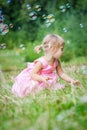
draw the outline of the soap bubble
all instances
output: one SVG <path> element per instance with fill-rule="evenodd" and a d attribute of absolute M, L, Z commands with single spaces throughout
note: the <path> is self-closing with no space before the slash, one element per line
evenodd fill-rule
<path fill-rule="evenodd" d="M 65 12 L 66 11 L 66 7 L 63 5 L 62 4 L 59 8 L 61 12 Z"/>
<path fill-rule="evenodd" d="M 62 5 L 58 8 L 60 9 L 64 9 L 65 7 L 66 6 Z"/>
<path fill-rule="evenodd" d="M 87 66 L 86 65 L 82 65 L 81 68 L 82 73 L 85 75 L 87 75 Z"/>
<path fill-rule="evenodd" d="M 36 20 L 37 19 L 37 15 L 35 11 L 31 12 L 30 11 L 29 15 L 31 19 L 32 20 Z"/>
<path fill-rule="evenodd" d="M 19 48 L 20 46 L 20 48 L 24 47 L 24 44 L 20 44 Z"/>
<path fill-rule="evenodd" d="M 50 22 L 54 22 L 55 20 L 55 19 L 53 14 L 49 14 L 47 17 L 48 20 L 49 18 Z"/>
<path fill-rule="evenodd" d="M 69 2 L 68 4 L 67 2 L 66 7 L 66 8 L 70 8 L 71 7 Z"/>
<path fill-rule="evenodd" d="M 83 28 L 84 27 L 82 23 L 80 23 L 80 27 Z"/>
<path fill-rule="evenodd" d="M 36 5 L 35 7 L 36 11 L 41 11 L 41 6 L 40 5 Z"/>
<path fill-rule="evenodd" d="M 44 18 L 46 18 L 45 22 L 47 27 L 49 27 L 55 20 L 54 15 L 52 14 L 50 14 L 46 17 Z"/>
<path fill-rule="evenodd" d="M 18 26 L 18 30 L 21 30 L 21 28 L 22 27 Z"/>
<path fill-rule="evenodd" d="M 67 9 L 62 9 L 61 12 L 65 12 L 66 10 Z"/>
<path fill-rule="evenodd" d="M 12 0 L 7 0 L 8 5 L 11 1 Z"/>
<path fill-rule="evenodd" d="M 63 32 L 65 32 L 66 34 L 67 30 L 66 28 L 65 28 L 63 28 Z"/>
<path fill-rule="evenodd" d="M 46 22 L 46 26 L 49 27 L 51 24 L 50 20 L 48 19 L 44 22 Z"/>
<path fill-rule="evenodd" d="M 13 24 L 10 23 L 9 26 L 11 28 L 13 28 Z"/>
<path fill-rule="evenodd" d="M 18 46 L 22 49 L 20 50 L 25 50 L 25 48 L 24 44 L 20 44 L 20 46 Z"/>
<path fill-rule="evenodd" d="M 46 19 L 47 18 L 45 14 L 43 14 L 42 17 L 44 19 Z"/>
<path fill-rule="evenodd" d="M 13 28 L 13 25 L 11 24 L 10 23 L 8 27 L 8 24 L 4 24 L 4 21 L 5 19 L 3 15 L 0 15 L 0 35 L 4 35 L 9 32 L 9 27 L 12 28 Z"/>
<path fill-rule="evenodd" d="M 70 40 L 67 40 L 66 43 L 69 44 L 70 44 Z"/>
<path fill-rule="evenodd" d="M 87 95 L 83 95 L 80 99 L 80 102 L 83 103 L 87 103 Z"/>
<path fill-rule="evenodd" d="M 52 24 L 51 23 L 47 18 L 46 22 L 46 26 L 48 27 Z"/>
<path fill-rule="evenodd" d="M 2 14 L 2 10 L 0 8 L 0 16 Z"/>
<path fill-rule="evenodd" d="M 0 15 L 0 22 L 1 24 L 4 20 L 5 19 L 3 15 Z"/>
<path fill-rule="evenodd" d="M 0 24 L 3 22 L 1 18 L 0 20 Z"/>
<path fill-rule="evenodd" d="M 4 23 L 0 24 L 0 34 L 3 35 L 4 35 L 9 32 L 9 29 L 7 24 L 2 24 Z"/>
<path fill-rule="evenodd" d="M 28 10 L 32 8 L 31 7 L 30 4 L 27 4 L 26 6 Z"/>
<path fill-rule="evenodd" d="M 0 49 L 5 49 L 6 47 L 6 43 L 2 43 L 1 45 L 0 43 Z"/>

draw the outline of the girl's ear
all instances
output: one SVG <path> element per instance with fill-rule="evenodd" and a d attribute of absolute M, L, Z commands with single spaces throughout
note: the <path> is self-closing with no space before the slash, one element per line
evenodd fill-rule
<path fill-rule="evenodd" d="M 51 46 L 50 51 L 52 54 L 56 53 L 57 49 L 57 47 L 55 46 Z"/>

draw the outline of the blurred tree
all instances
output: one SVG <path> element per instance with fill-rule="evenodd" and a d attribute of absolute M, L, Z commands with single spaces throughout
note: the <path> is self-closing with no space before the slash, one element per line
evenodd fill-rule
<path fill-rule="evenodd" d="M 35 0 L 17 0 L 19 1 L 13 0 L 0 0 L 0 10 L 1 14 L 0 15 L 4 15 L 5 19 L 4 22 L 8 24 L 8 25 L 13 24 L 13 28 L 11 29 L 7 35 L 0 37 L 0 41 L 3 42 L 11 41 L 7 44 L 10 48 L 15 45 L 17 45 L 17 46 L 22 43 L 27 43 L 27 41 L 31 41 L 33 42 L 37 40 L 37 36 L 40 41 L 41 39 L 41 37 L 50 32 L 51 33 L 58 33 L 62 35 L 65 38 L 66 42 L 69 41 L 66 51 L 67 51 L 69 46 L 70 52 L 73 51 L 71 54 L 74 55 L 74 53 L 77 55 L 86 55 L 87 51 L 86 47 L 87 41 L 86 35 L 87 29 L 87 0 L 61 0 L 63 1 L 55 0 L 39 0 L 41 1 Z M 79 48 L 80 52 L 77 53 L 77 51 L 75 51 Z M 50 21 L 54 21 L 54 23 L 52 25 Z M 14 45 L 12 44 L 11 46 L 11 43 L 15 43 Z M 68 55 L 69 55 L 69 53 L 65 53 Z M 85 52 L 84 54 L 82 53 Z"/>

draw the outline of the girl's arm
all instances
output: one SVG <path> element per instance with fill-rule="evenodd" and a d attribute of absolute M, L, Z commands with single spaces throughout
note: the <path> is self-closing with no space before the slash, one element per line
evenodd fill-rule
<path fill-rule="evenodd" d="M 44 82 L 48 85 L 47 79 L 48 81 L 49 79 L 49 77 L 44 77 L 38 74 L 38 73 L 42 68 L 42 63 L 41 62 L 37 62 L 34 67 L 30 75 L 31 79 L 38 81 L 40 81 Z"/>
<path fill-rule="evenodd" d="M 60 62 L 58 62 L 58 65 L 56 70 L 58 75 L 60 76 L 58 77 L 60 77 L 67 82 L 74 84 L 80 84 L 80 82 L 76 80 L 75 80 L 67 75 L 62 69 L 61 64 L 60 66 Z"/>

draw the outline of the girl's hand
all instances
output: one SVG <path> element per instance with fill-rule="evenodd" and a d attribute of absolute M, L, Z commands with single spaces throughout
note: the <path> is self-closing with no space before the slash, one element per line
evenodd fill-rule
<path fill-rule="evenodd" d="M 76 80 L 77 81 L 74 80 L 72 81 L 71 82 L 71 86 L 77 85 L 81 87 L 82 85 L 80 81 Z"/>
<path fill-rule="evenodd" d="M 53 78 L 46 76 L 48 77 L 43 77 L 42 80 L 47 86 L 50 86 L 48 80 L 52 79 Z"/>

